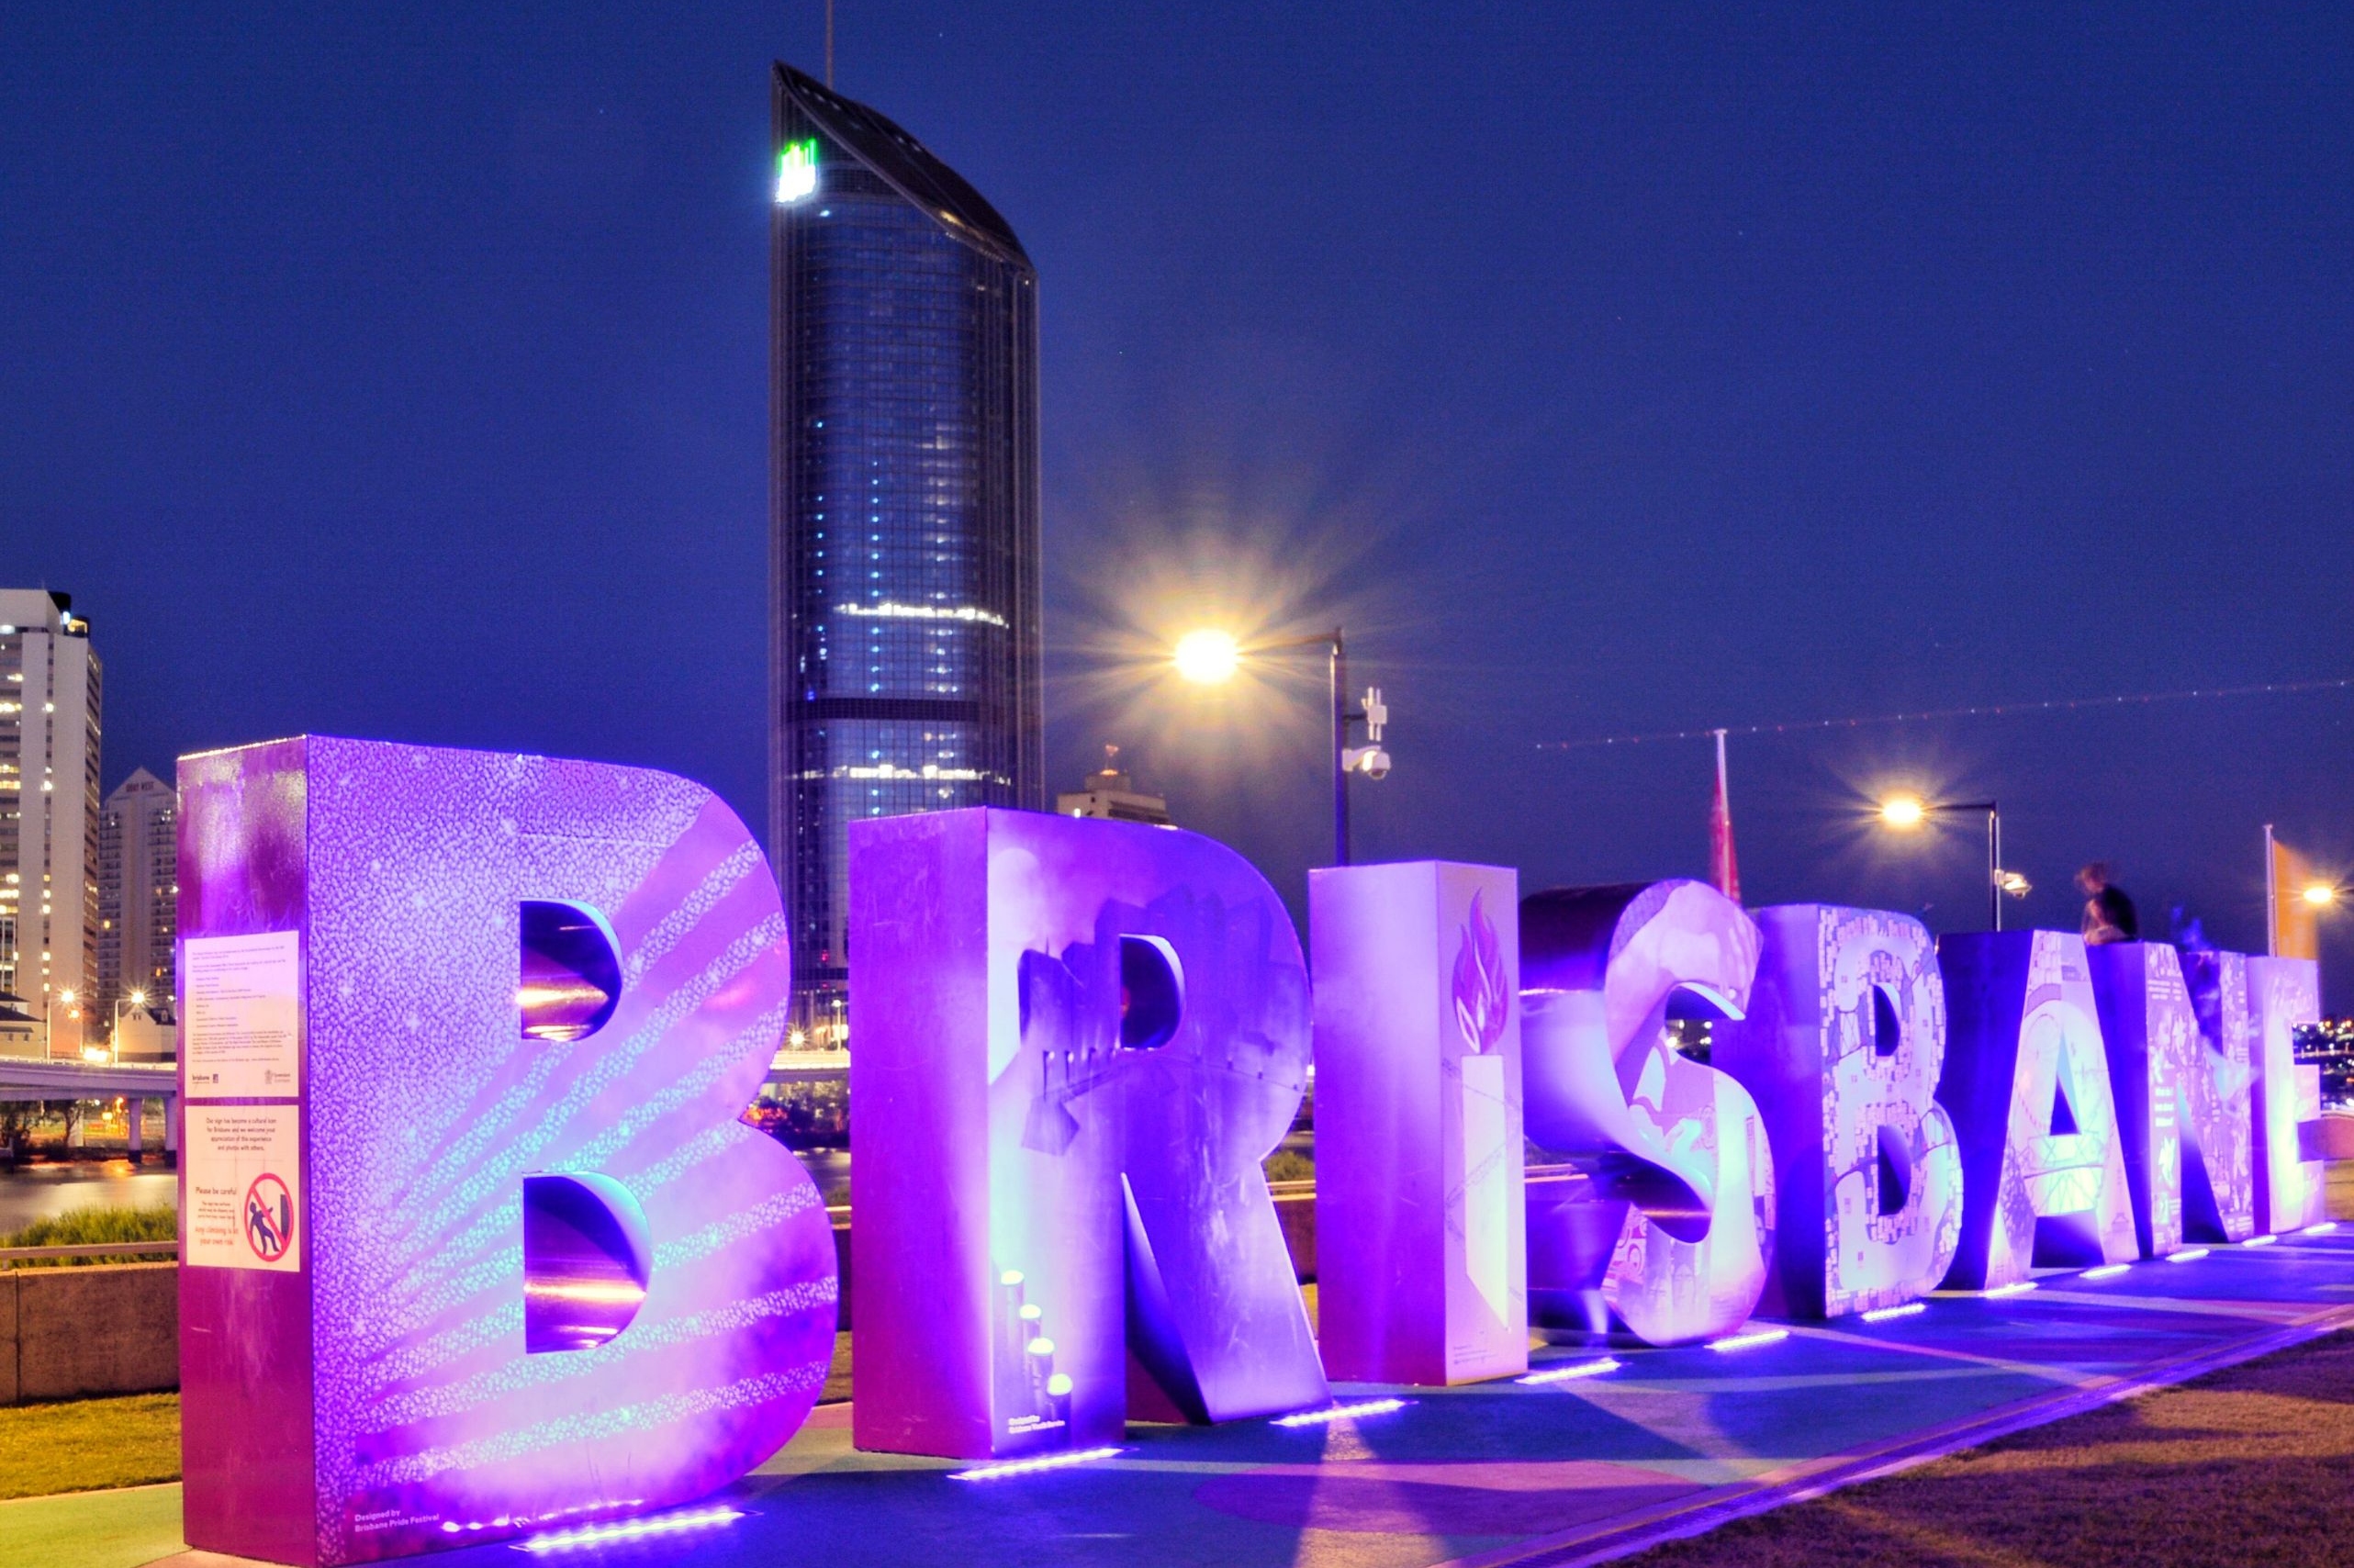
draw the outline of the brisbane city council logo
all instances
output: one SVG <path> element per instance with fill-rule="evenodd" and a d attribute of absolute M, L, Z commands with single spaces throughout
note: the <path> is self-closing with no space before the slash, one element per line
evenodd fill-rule
<path fill-rule="evenodd" d="M 265 1262 L 275 1262 L 286 1256 L 293 1238 L 294 1219 L 289 1191 L 281 1178 L 266 1171 L 254 1179 L 244 1198 L 244 1229 L 247 1242 L 256 1256 Z"/>

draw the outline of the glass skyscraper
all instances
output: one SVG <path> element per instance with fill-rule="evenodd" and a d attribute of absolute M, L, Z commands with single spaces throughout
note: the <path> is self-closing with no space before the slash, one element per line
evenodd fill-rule
<path fill-rule="evenodd" d="M 772 224 L 771 841 L 791 926 L 798 1025 L 820 1041 L 839 1019 L 848 977 L 846 829 L 853 819 L 982 805 L 1044 806 L 1038 474 L 1037 278 L 1007 222 L 962 178 L 888 118 L 779 62 L 772 84 L 777 178 Z"/>

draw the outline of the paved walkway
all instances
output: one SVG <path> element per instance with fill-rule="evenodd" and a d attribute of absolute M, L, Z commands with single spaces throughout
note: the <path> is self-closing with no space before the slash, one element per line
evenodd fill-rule
<path fill-rule="evenodd" d="M 964 1568 L 1225 1564 L 1312 1568 L 1540 1568 L 1597 1561 L 2082 1408 L 2150 1384 L 2176 1381 L 2354 1322 L 2354 1224 L 2340 1232 L 2253 1249 L 2220 1247 L 2195 1261 L 2139 1263 L 2110 1278 L 2046 1273 L 2035 1291 L 1999 1298 L 1938 1297 L 1915 1313 L 1875 1323 L 1791 1326 L 1787 1338 L 1738 1350 L 1616 1350 L 1617 1371 L 1541 1386 L 1494 1383 L 1446 1391 L 1344 1388 L 1344 1399 L 1400 1395 L 1405 1408 L 1327 1426 L 1283 1428 L 1261 1421 L 1208 1429 L 1138 1426 L 1122 1454 L 1083 1468 L 974 1483 L 949 1481 L 946 1463 L 856 1453 L 844 1406 L 829 1406 L 762 1471 L 717 1500 L 738 1517 L 663 1534 L 624 1556 L 714 1568 L 823 1557 L 826 1568 L 940 1562 Z M 71 1507 L 85 1522 L 94 1504 L 151 1491 L 0 1505 L 0 1562 L 63 1560 L 11 1554 L 29 1543 L 39 1510 Z M 500 1545 L 436 1556 L 443 1568 L 512 1568 L 512 1551 Z M 1594 1360 L 1594 1352 L 1546 1350 L 1539 1368 Z M 85 1559 L 91 1568 L 128 1568 L 150 1554 Z M 172 1560 L 184 1565 L 228 1561 L 189 1553 Z"/>

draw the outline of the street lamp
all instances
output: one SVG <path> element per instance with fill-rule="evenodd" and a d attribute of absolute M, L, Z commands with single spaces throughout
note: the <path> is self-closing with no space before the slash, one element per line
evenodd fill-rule
<path fill-rule="evenodd" d="M 142 1008 L 147 1004 L 147 993 L 142 990 L 132 990 L 127 996 L 118 999 L 114 1004 L 110 1045 L 110 1053 L 114 1059 L 119 1060 L 120 1033 L 125 1007 Z"/>
<path fill-rule="evenodd" d="M 1911 831 L 1922 825 L 1930 815 L 1943 813 L 1985 812 L 1988 825 L 1990 909 L 1991 930 L 2001 931 L 2001 898 L 2006 894 L 2023 898 L 2030 889 L 2026 879 L 2018 873 L 2005 871 L 2001 867 L 1999 807 L 1995 801 L 1929 802 L 1912 794 L 1896 794 L 1881 801 L 1878 813 L 1884 824 L 1896 831 Z"/>
<path fill-rule="evenodd" d="M 1379 744 L 1388 715 L 1378 688 L 1367 688 L 1362 708 L 1351 709 L 1345 695 L 1348 684 L 1344 631 L 1338 627 L 1328 633 L 1258 644 L 1247 650 L 1229 633 L 1206 628 L 1184 633 L 1174 645 L 1171 658 L 1181 677 L 1197 684 L 1222 685 L 1238 674 L 1246 656 L 1316 649 L 1328 654 L 1333 796 L 1334 864 L 1351 864 L 1347 778 L 1355 771 L 1378 779 L 1389 772 L 1392 759 Z M 1356 721 L 1365 722 L 1369 745 L 1358 748 L 1349 745 L 1349 725 Z"/>
<path fill-rule="evenodd" d="M 2333 906 L 2338 900 L 2338 890 L 2332 884 L 2316 882 L 2307 885 L 2303 890 L 2301 896 L 2307 904 L 2317 909 Z"/>

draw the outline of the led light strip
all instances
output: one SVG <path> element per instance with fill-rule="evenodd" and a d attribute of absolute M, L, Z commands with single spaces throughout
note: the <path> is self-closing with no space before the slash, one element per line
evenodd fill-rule
<path fill-rule="evenodd" d="M 1789 1338 L 1788 1329 L 1767 1329 L 1732 1336 L 1709 1342 L 1708 1349 L 1720 1352 L 1732 1351 L 1778 1341 Z"/>
<path fill-rule="evenodd" d="M 1124 1451 L 1120 1447 L 1107 1446 L 984 1466 L 951 1473 L 948 1479 L 963 1481 L 985 1481 L 1072 1467 L 1113 1456 Z"/>
<path fill-rule="evenodd" d="M 2203 1247 L 2174 1252 L 2167 1256 L 2167 1260 L 2175 1263 L 2182 1263 L 2199 1260 L 2210 1256 L 2211 1249 Z"/>
<path fill-rule="evenodd" d="M 2297 1234 L 2311 1236 L 2329 1234 L 2339 1227 L 2337 1221 L 2327 1221 L 2304 1227 Z"/>
<path fill-rule="evenodd" d="M 1917 1302 L 1867 1311 L 1861 1315 L 1862 1322 L 1876 1323 L 1922 1313 L 1926 1310 L 1925 1303 Z"/>
<path fill-rule="evenodd" d="M 1288 1428 L 1320 1425 L 1360 1417 L 1385 1414 L 1403 1408 L 1407 1402 L 1397 1398 L 1384 1398 L 1317 1410 L 1297 1413 L 1275 1418 L 1272 1424 Z"/>
<path fill-rule="evenodd" d="M 2098 1280 L 2113 1277 L 2125 1272 L 2130 1266 L 2124 1263 L 2115 1263 L 2085 1270 L 2079 1277 L 2084 1280 Z"/>
<path fill-rule="evenodd" d="M 2276 1235 L 2267 1234 L 2250 1238 L 2240 1244 L 2245 1248 L 2254 1248 L 2273 1245 L 2280 1239 Z"/>
<path fill-rule="evenodd" d="M 1540 1385 L 1598 1375 L 1617 1370 L 1624 1363 L 1614 1358 L 1604 1358 L 1599 1360 L 1551 1368 L 1533 1372 L 1515 1380 L 1519 1384 Z"/>
<path fill-rule="evenodd" d="M 536 1554 L 672 1533 L 728 1523 L 744 1516 L 742 1511 L 730 1507 L 719 1506 L 602 1525 L 579 1527 L 532 1537 L 520 1543 L 522 1550 Z"/>
<path fill-rule="evenodd" d="M 1997 1298 L 2012 1296 L 2035 1291 L 2038 1287 L 2037 1282 L 2033 1281 L 2021 1281 L 1983 1292 L 1982 1295 L 1987 1298 Z"/>

